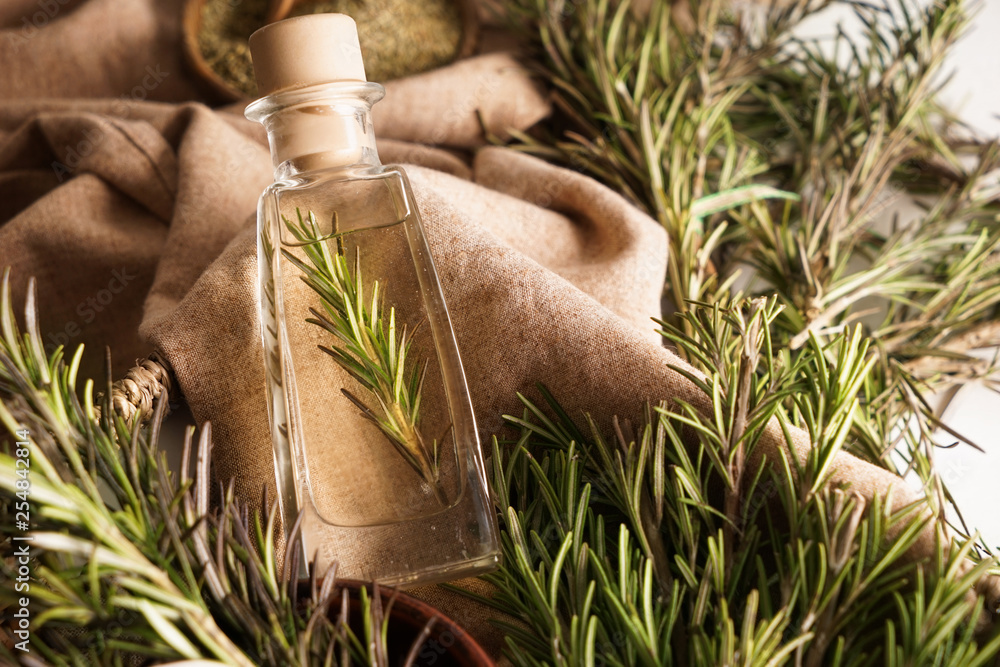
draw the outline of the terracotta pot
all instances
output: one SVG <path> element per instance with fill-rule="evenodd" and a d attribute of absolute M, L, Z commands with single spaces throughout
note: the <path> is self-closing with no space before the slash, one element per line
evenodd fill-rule
<path fill-rule="evenodd" d="M 494 661 L 462 627 L 433 607 L 417 599 L 390 588 L 380 588 L 383 609 L 387 609 L 390 601 L 395 596 L 389 615 L 389 664 L 394 667 L 403 665 L 412 646 L 430 619 L 436 619 L 433 628 L 418 650 L 413 663 L 414 667 L 494 667 Z M 344 588 L 349 592 L 350 623 L 355 632 L 361 634 L 361 611 L 360 589 L 365 586 L 371 598 L 373 585 L 352 581 L 336 581 L 334 596 L 335 604 L 331 605 L 331 618 L 335 618 L 340 613 L 339 602 Z M 299 584 L 299 594 L 302 598 L 309 595 L 309 580 L 301 580 Z"/>

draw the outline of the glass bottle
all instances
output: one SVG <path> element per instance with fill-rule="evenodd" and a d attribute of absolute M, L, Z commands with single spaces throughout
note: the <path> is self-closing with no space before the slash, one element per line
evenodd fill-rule
<path fill-rule="evenodd" d="M 258 211 L 259 303 L 267 380 L 268 406 L 280 507 L 286 535 L 301 513 L 300 539 L 321 573 L 336 561 L 337 576 L 400 585 L 432 582 L 473 575 L 494 568 L 499 559 L 497 533 L 474 416 L 449 315 L 408 180 L 402 168 L 380 164 L 373 132 L 370 107 L 385 95 L 382 85 L 366 82 L 354 20 L 341 14 L 320 14 L 289 19 L 264 27 L 251 37 L 250 46 L 261 97 L 247 107 L 246 116 L 266 126 L 276 179 L 261 195 Z"/>

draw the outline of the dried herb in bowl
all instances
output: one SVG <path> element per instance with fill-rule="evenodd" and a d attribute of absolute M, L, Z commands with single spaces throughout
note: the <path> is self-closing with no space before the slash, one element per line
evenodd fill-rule
<path fill-rule="evenodd" d="M 265 0 L 245 0 L 235 3 L 230 0 L 206 0 L 201 9 L 201 22 L 198 34 L 198 47 L 207 66 L 232 87 L 249 97 L 256 97 L 257 93 L 248 44 L 249 35 L 264 25 L 269 2 Z"/>
<path fill-rule="evenodd" d="M 472 37 L 470 24 L 465 14 L 474 10 L 465 9 L 455 0 L 300 0 L 293 5 L 288 17 L 317 13 L 343 13 L 351 16 L 357 23 L 368 79 L 382 82 L 440 67 L 468 52 Z M 247 41 L 251 34 L 267 22 L 268 0 L 205 0 L 202 6 L 197 38 L 198 48 L 206 65 L 227 84 L 247 97 L 257 97 L 257 92 Z"/>

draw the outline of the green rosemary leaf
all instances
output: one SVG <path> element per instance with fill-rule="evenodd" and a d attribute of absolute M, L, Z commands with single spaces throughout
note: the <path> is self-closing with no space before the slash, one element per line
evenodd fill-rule
<path fill-rule="evenodd" d="M 282 253 L 303 275 L 303 281 L 321 298 L 327 317 L 322 316 L 315 308 L 309 310 L 314 317 L 306 319 L 331 334 L 342 343 L 342 347 L 320 347 L 364 389 L 373 403 L 368 403 L 344 387 L 341 393 L 361 411 L 362 415 L 376 426 L 400 455 L 431 488 L 440 501 L 445 501 L 438 477 L 438 441 L 426 442 L 420 430 L 421 392 L 426 371 L 426 363 L 411 359 L 412 335 L 405 326 L 398 334 L 395 308 L 389 305 L 386 317 L 380 282 L 373 280 L 367 297 L 361 263 L 361 250 L 356 250 L 352 269 L 343 253 L 342 235 L 337 235 L 338 252 L 332 255 L 327 247 L 327 237 L 320 237 L 314 213 L 296 210 L 297 224 L 284 217 L 283 222 L 299 244 L 309 261 L 304 261 L 285 248 Z M 337 230 L 336 215 L 332 226 Z"/>

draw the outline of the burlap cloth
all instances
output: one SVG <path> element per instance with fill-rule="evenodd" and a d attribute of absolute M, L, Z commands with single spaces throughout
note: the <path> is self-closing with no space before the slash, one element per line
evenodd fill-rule
<path fill-rule="evenodd" d="M 45 344 L 88 345 L 83 374 L 101 378 L 104 346 L 110 344 L 116 378 L 155 349 L 166 355 L 196 420 L 213 422 L 216 476 L 235 479 L 241 497 L 253 503 L 273 477 L 255 299 L 256 264 L 254 212 L 258 196 L 273 176 L 262 130 L 236 113 L 213 111 L 198 102 L 196 90 L 180 59 L 178 0 L 6 0 L 0 10 L 0 266 L 11 266 L 16 305 L 20 310 L 29 277 L 37 278 Z M 605 427 L 614 414 L 637 420 L 646 402 L 677 398 L 704 406 L 703 396 L 668 365 L 680 363 L 653 334 L 665 272 L 666 238 L 660 226 L 612 191 L 585 177 L 503 148 L 484 148 L 480 117 L 492 133 L 529 128 L 549 112 L 544 94 L 509 54 L 492 53 L 390 85 L 375 117 L 382 161 L 406 163 L 450 309 L 483 441 L 500 428 L 502 413 L 521 414 L 516 392 L 534 393 L 535 382 L 546 382 L 572 416 L 588 411 Z M 486 611 L 435 588 L 417 592 L 461 620 L 497 653 L 499 639 L 486 631 Z M 835 477 L 868 494 L 896 478 L 844 455 Z M 775 429 L 757 451 L 774 456 L 782 441 Z M 804 434 L 795 433 L 799 452 L 809 444 Z"/>

